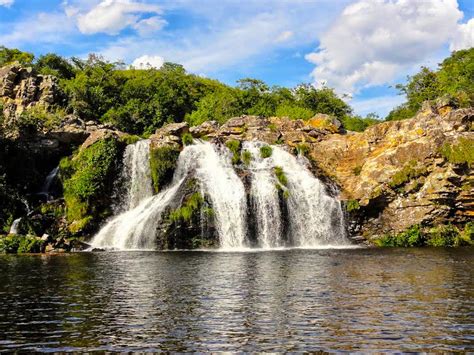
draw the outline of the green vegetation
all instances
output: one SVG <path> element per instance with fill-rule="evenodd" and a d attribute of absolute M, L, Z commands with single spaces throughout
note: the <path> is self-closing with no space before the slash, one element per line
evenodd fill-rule
<path fill-rule="evenodd" d="M 181 138 L 182 140 L 183 145 L 185 146 L 193 144 L 193 136 L 189 133 L 184 133 Z"/>
<path fill-rule="evenodd" d="M 362 132 L 367 128 L 371 126 L 381 122 L 379 117 L 374 114 L 368 114 L 365 118 L 358 116 L 353 116 L 347 115 L 341 118 L 341 121 L 345 129 L 349 131 Z"/>
<path fill-rule="evenodd" d="M 262 158 L 267 158 L 271 156 L 273 151 L 271 146 L 267 145 L 263 145 L 265 146 L 260 147 L 260 154 Z"/>
<path fill-rule="evenodd" d="M 194 193 L 186 200 L 182 206 L 173 211 L 169 215 L 169 219 L 173 222 L 177 222 L 182 221 L 189 222 L 197 211 L 199 211 L 204 200 L 200 193 Z"/>
<path fill-rule="evenodd" d="M 360 209 L 360 205 L 358 201 L 359 200 L 353 199 L 352 200 L 348 200 L 346 206 L 346 210 L 349 212 L 355 211 Z"/>
<path fill-rule="evenodd" d="M 249 166 L 253 157 L 252 156 L 251 152 L 247 150 L 243 150 L 241 154 L 241 159 L 244 164 L 244 165 Z"/>
<path fill-rule="evenodd" d="M 310 148 L 308 144 L 304 143 L 299 143 L 301 144 L 297 144 L 296 149 L 297 153 L 304 156 L 307 156 L 310 151 Z"/>
<path fill-rule="evenodd" d="M 401 233 L 389 235 L 385 235 L 380 238 L 375 240 L 375 245 L 382 247 L 419 247 L 423 246 L 444 247 L 453 247 L 469 245 L 473 245 L 474 229 L 474 224 L 470 222 L 465 225 L 463 231 L 452 225 L 441 225 L 424 231 L 419 225 L 414 225 L 407 230 Z"/>
<path fill-rule="evenodd" d="M 415 160 L 410 160 L 400 171 L 396 172 L 390 181 L 389 184 L 390 187 L 395 188 L 399 187 L 412 180 L 426 173 L 426 167 L 418 167 L 418 162 Z"/>
<path fill-rule="evenodd" d="M 235 140 L 231 139 L 232 140 L 228 140 L 225 144 L 228 149 L 232 152 L 232 164 L 238 164 L 240 160 L 240 156 L 239 151 L 240 151 L 241 143 L 239 140 Z"/>
<path fill-rule="evenodd" d="M 450 101 L 456 106 L 463 107 L 474 106 L 474 48 L 464 50 L 456 51 L 439 65 L 438 70 L 434 71 L 426 67 L 422 67 L 420 72 L 411 77 L 408 77 L 408 83 L 404 85 L 400 84 L 396 86 L 407 98 L 407 102 L 392 110 L 385 120 L 397 120 L 409 118 L 415 115 L 417 111 L 421 108 L 423 102 L 427 100 L 434 100 L 441 97 Z"/>
<path fill-rule="evenodd" d="M 74 222 L 74 232 L 84 229 L 96 218 L 107 212 L 108 208 L 108 202 L 104 200 L 104 196 L 107 196 L 107 192 L 111 192 L 113 180 L 112 176 L 115 171 L 117 162 L 119 159 L 121 151 L 118 143 L 113 137 L 100 140 L 80 152 L 72 158 L 65 158 L 61 160 L 60 167 L 66 206 L 66 214 L 69 222 Z"/>
<path fill-rule="evenodd" d="M 278 181 L 281 185 L 286 187 L 288 183 L 287 177 L 286 176 L 282 168 L 278 166 L 277 165 L 274 169 L 275 176 L 276 176 Z"/>
<path fill-rule="evenodd" d="M 17 62 L 24 65 L 29 65 L 33 62 L 34 56 L 32 53 L 27 52 L 23 52 L 17 49 L 9 49 L 3 46 L 0 46 L 0 67 Z"/>
<path fill-rule="evenodd" d="M 163 147 L 152 149 L 150 153 L 150 166 L 153 184 L 155 192 L 159 192 L 163 186 L 164 186 L 172 180 L 173 174 L 176 167 L 177 161 L 180 153 L 177 149 L 167 146 L 163 146 Z"/>
<path fill-rule="evenodd" d="M 42 251 L 43 246 L 44 242 L 39 238 L 29 236 L 13 235 L 9 235 L 4 237 L 0 237 L 0 253 L 38 253 Z"/>
<path fill-rule="evenodd" d="M 457 164 L 462 164 L 466 163 L 471 167 L 474 163 L 474 139 L 467 138 L 461 137 L 456 143 L 452 144 L 446 143 L 441 147 L 440 152 L 450 163 Z"/>
<path fill-rule="evenodd" d="M 137 142 L 142 138 L 138 137 L 140 136 L 127 134 L 119 137 L 120 142 L 122 142 L 126 144 L 126 145 L 133 144 Z"/>

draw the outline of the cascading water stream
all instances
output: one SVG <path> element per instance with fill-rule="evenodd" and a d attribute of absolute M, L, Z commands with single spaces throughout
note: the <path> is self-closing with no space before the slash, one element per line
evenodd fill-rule
<path fill-rule="evenodd" d="M 51 193 L 51 188 L 54 181 L 58 175 L 59 173 L 59 166 L 57 166 L 51 171 L 49 173 L 46 177 L 40 192 L 37 194 L 43 196 L 47 199 L 45 200 L 49 200 L 52 198 Z"/>
<path fill-rule="evenodd" d="M 126 206 L 131 209 L 137 206 L 143 200 L 153 195 L 150 166 L 149 162 L 150 142 L 149 140 L 142 140 L 132 144 L 128 145 L 125 150 L 123 161 L 124 165 L 124 172 L 126 179 L 129 183 L 128 191 L 126 201 Z"/>
<path fill-rule="evenodd" d="M 236 174 L 230 161 L 230 152 L 225 148 L 220 148 L 206 142 L 195 142 L 195 144 L 186 147 L 180 155 L 173 180 L 169 188 L 154 196 L 144 199 L 135 207 L 115 217 L 106 224 L 93 239 L 91 243 L 94 247 L 107 247 L 123 249 L 150 249 L 154 247 L 158 224 L 162 218 L 162 214 L 173 201 L 187 176 L 193 175 L 200 183 L 203 191 L 210 199 L 215 211 L 215 223 L 222 248 L 239 248 L 244 246 L 246 233 L 245 213 L 246 201 L 245 189 L 242 182 Z M 141 164 L 148 164 L 148 160 L 142 160 Z M 147 175 L 142 173 L 142 177 Z"/>

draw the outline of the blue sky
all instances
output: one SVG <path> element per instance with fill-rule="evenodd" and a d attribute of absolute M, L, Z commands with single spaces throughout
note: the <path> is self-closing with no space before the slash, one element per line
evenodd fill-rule
<path fill-rule="evenodd" d="M 404 100 L 392 86 L 425 65 L 433 68 L 452 51 L 474 46 L 474 0 L 202 0 L 0 0 L 0 44 L 33 52 L 37 55 L 53 52 L 66 56 L 85 56 L 90 52 L 98 53 L 111 60 L 121 60 L 139 67 L 149 65 L 159 67 L 164 60 L 183 64 L 188 71 L 218 79 L 233 86 L 238 78 L 251 77 L 261 79 L 272 85 L 293 86 L 303 82 L 333 87 L 341 94 L 350 94 L 350 103 L 358 114 L 377 113 L 383 116 L 392 108 Z"/>

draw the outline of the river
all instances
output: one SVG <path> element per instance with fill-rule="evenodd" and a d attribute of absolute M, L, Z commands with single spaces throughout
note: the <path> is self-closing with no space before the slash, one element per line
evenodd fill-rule
<path fill-rule="evenodd" d="M 51 351 L 319 351 L 474 351 L 474 249 L 360 249 L 303 250 L 299 249 L 233 253 L 196 251 L 166 252 L 107 252 L 46 255 L 0 256 L 0 351 Z"/>

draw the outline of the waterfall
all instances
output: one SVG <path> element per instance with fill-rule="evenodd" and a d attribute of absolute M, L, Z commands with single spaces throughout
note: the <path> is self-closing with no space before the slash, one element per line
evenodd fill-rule
<path fill-rule="evenodd" d="M 51 187 L 59 172 L 59 166 L 57 166 L 51 171 L 50 171 L 46 177 L 40 192 L 37 194 L 43 196 L 47 199 L 45 200 L 50 200 L 51 196 L 50 191 L 51 193 Z"/>
<path fill-rule="evenodd" d="M 248 167 L 251 173 L 251 179 L 250 196 L 252 211 L 255 215 L 256 227 L 259 245 L 264 248 L 273 248 L 283 246 L 282 239 L 282 219 L 278 191 L 276 188 L 277 181 L 274 175 L 273 170 L 274 164 L 271 158 L 262 159 L 260 155 L 260 147 L 265 144 L 258 142 L 244 142 L 242 149 L 251 153 L 252 159 Z"/>
<path fill-rule="evenodd" d="M 12 224 L 9 231 L 9 234 L 18 234 L 19 232 L 19 225 L 22 219 L 21 217 L 16 219 L 15 219 Z"/>
<path fill-rule="evenodd" d="M 208 196 L 213 206 L 215 215 L 215 222 L 222 248 L 236 248 L 244 246 L 246 233 L 245 213 L 246 201 L 245 189 L 242 182 L 236 174 L 231 164 L 230 153 L 226 148 L 218 147 L 206 142 L 195 142 L 195 144 L 185 147 L 179 157 L 173 181 L 167 189 L 154 196 L 144 199 L 135 207 L 115 217 L 108 222 L 93 239 L 91 243 L 94 247 L 109 247 L 123 249 L 150 249 L 154 247 L 157 228 L 165 210 L 174 200 L 187 176 L 192 174 L 200 183 L 203 194 Z M 142 161 L 142 165 L 149 161 Z"/>
<path fill-rule="evenodd" d="M 141 140 L 133 144 L 131 144 L 126 147 L 123 160 L 125 177 L 129 185 L 126 200 L 126 205 L 129 210 L 137 206 L 143 200 L 153 195 L 150 166 L 149 162 L 150 142 L 149 140 Z"/>
<path fill-rule="evenodd" d="M 323 245 L 343 245 L 348 243 L 345 234 L 343 215 L 340 202 L 328 194 L 325 187 L 320 180 L 315 177 L 307 167 L 308 162 L 305 157 L 301 156 L 296 157 L 281 148 L 277 146 L 273 146 L 273 152 L 271 158 L 275 166 L 281 167 L 288 181 L 288 186 L 289 195 L 287 199 L 287 205 L 290 217 L 290 229 L 293 245 L 303 247 L 315 247 Z"/>

